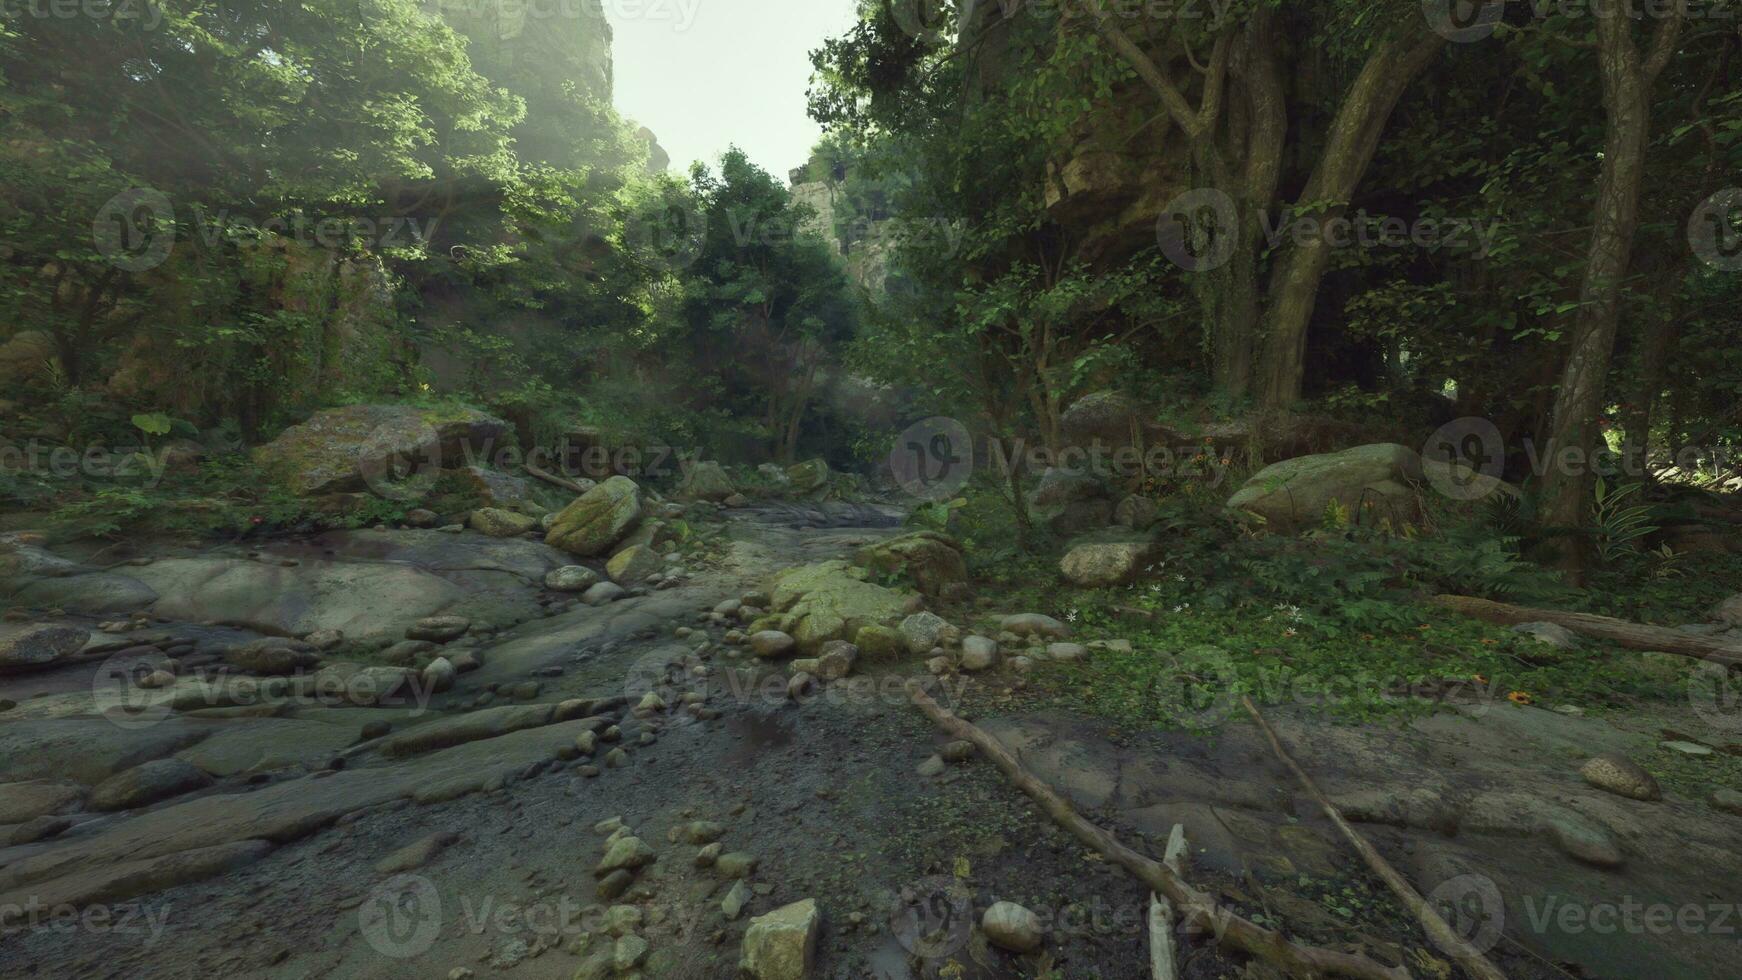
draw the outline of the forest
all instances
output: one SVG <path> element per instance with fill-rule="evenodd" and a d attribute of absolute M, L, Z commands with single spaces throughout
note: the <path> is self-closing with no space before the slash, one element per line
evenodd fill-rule
<path fill-rule="evenodd" d="M 836 0 L 844 30 L 808 37 L 795 0 L 767 0 L 780 32 L 729 0 L 379 0 L 0 0 L 0 976 L 989 979 L 1736 977 L 1742 840 L 1742 3 L 1725 0 Z M 701 104 L 739 84 L 675 54 L 693 29 L 747 62 L 804 51 L 803 119 L 774 101 L 733 108 L 745 131 L 703 160 L 676 157 L 691 135 L 642 119 L 647 73 L 615 51 L 671 17 L 670 97 Z M 809 149 L 777 170 L 763 146 L 794 126 Z"/>

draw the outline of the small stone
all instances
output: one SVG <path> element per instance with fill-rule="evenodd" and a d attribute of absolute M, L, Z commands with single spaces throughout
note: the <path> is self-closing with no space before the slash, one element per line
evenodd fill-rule
<path fill-rule="evenodd" d="M 918 775 L 925 777 L 934 777 L 942 774 L 946 767 L 944 760 L 938 755 L 934 754 L 918 765 L 915 770 Z"/>
<path fill-rule="evenodd" d="M 726 831 L 723 825 L 712 821 L 696 821 L 673 828 L 673 838 L 696 846 L 707 845 L 719 841 Z"/>
<path fill-rule="evenodd" d="M 638 936 L 631 935 L 619 938 L 614 945 L 613 958 L 613 967 L 620 973 L 626 973 L 639 965 L 648 957 L 649 945 L 646 940 Z"/>
<path fill-rule="evenodd" d="M 593 828 L 595 833 L 606 835 L 613 834 L 625 826 L 623 819 L 619 816 L 605 819 L 596 823 Z"/>
<path fill-rule="evenodd" d="M 711 867 L 716 863 L 723 850 L 723 844 L 717 842 L 701 847 L 694 860 L 697 867 Z"/>
<path fill-rule="evenodd" d="M 753 855 L 743 852 L 731 852 L 720 855 L 715 862 L 715 869 L 724 878 L 748 878 L 759 864 L 759 859 Z"/>
<path fill-rule="evenodd" d="M 597 897 L 602 901 L 612 901 L 622 896 L 634 882 L 633 873 L 626 870 L 617 870 L 608 874 L 598 882 L 596 889 Z"/>
<path fill-rule="evenodd" d="M 1580 644 L 1578 636 L 1570 630 L 1558 624 L 1545 622 L 1533 622 L 1520 624 L 1514 627 L 1512 631 L 1530 636 L 1539 642 L 1563 650 L 1576 649 Z"/>
<path fill-rule="evenodd" d="M 623 836 L 610 843 L 604 856 L 594 870 L 595 877 L 603 877 L 616 870 L 633 870 L 655 861 L 656 855 L 652 848 L 639 838 L 631 836 Z"/>
<path fill-rule="evenodd" d="M 544 581 L 545 588 L 550 591 L 564 593 L 583 593 L 601 581 L 600 576 L 590 568 L 574 565 L 557 568 L 546 574 Z"/>
<path fill-rule="evenodd" d="M 1547 829 L 1557 845 L 1563 852 L 1578 860 L 1599 867 L 1617 867 L 1623 863 L 1624 857 L 1612 836 L 1603 828 L 1573 814 L 1565 814 L 1550 819 L 1547 823 Z"/>
<path fill-rule="evenodd" d="M 629 592 L 616 583 L 601 581 L 587 589 L 581 596 L 581 603 L 590 606 L 602 606 L 618 600 L 627 596 Z"/>
<path fill-rule="evenodd" d="M 437 832 L 406 846 L 384 858 L 374 866 L 378 873 L 391 875 L 410 871 L 425 865 L 447 847 L 458 840 L 458 835 L 450 832 Z"/>
<path fill-rule="evenodd" d="M 1713 791 L 1708 799 L 1711 805 L 1718 809 L 1735 815 L 1742 816 L 1742 792 L 1727 788 L 1718 788 Z"/>
<path fill-rule="evenodd" d="M 580 754 L 587 756 L 593 755 L 596 750 L 598 738 L 597 733 L 590 731 L 586 731 L 576 736 L 575 745 Z"/>
<path fill-rule="evenodd" d="M 607 909 L 605 916 L 605 928 L 611 935 L 620 937 L 632 934 L 639 930 L 643 922 L 643 914 L 640 908 L 630 905 L 615 905 Z"/>
<path fill-rule="evenodd" d="M 767 630 L 750 635 L 748 642 L 751 650 L 756 656 L 766 659 L 776 658 L 790 654 L 796 648 L 796 642 L 792 636 L 781 631 Z"/>
<path fill-rule="evenodd" d="M 796 700 L 801 699 L 815 687 L 817 682 L 813 675 L 801 671 L 793 676 L 787 684 L 787 695 L 789 699 Z"/>
<path fill-rule="evenodd" d="M 438 693 L 444 692 L 451 688 L 457 679 L 458 671 L 451 661 L 444 657 L 437 657 L 422 671 L 422 678 L 428 690 Z"/>
<path fill-rule="evenodd" d="M 805 899 L 753 919 L 743 939 L 740 970 L 755 980 L 808 980 L 812 973 L 821 914 L 814 900 Z"/>
<path fill-rule="evenodd" d="M 1635 763 L 1621 755 L 1609 753 L 1592 758 L 1581 767 L 1580 773 L 1590 785 L 1621 796 L 1642 801 L 1657 801 L 1663 798 L 1661 788 L 1653 776 Z"/>
<path fill-rule="evenodd" d="M 176 683 L 175 675 L 166 670 L 159 669 L 151 672 L 137 681 L 137 686 L 143 689 L 153 690 L 171 687 Z"/>
<path fill-rule="evenodd" d="M 982 636 L 972 635 L 962 639 L 962 666 L 965 671 L 976 672 L 989 669 L 998 663 L 998 646 L 995 640 Z"/>
<path fill-rule="evenodd" d="M 630 759 L 626 750 L 621 747 L 615 747 L 605 757 L 604 761 L 606 768 L 622 768 L 629 765 Z"/>
<path fill-rule="evenodd" d="M 975 746 L 971 742 L 964 740 L 956 740 L 948 743 L 943 747 L 940 753 L 942 760 L 953 763 L 960 763 L 973 757 L 976 751 Z"/>
<path fill-rule="evenodd" d="M 419 620 L 405 632 L 408 640 L 445 643 L 463 636 L 471 627 L 470 620 L 456 616 L 433 616 Z"/>
<path fill-rule="evenodd" d="M 1028 953 L 1039 949 L 1044 938 L 1039 917 L 1021 905 L 1009 902 L 998 902 L 991 906 L 983 915 L 981 927 L 990 941 L 1001 948 L 1018 953 Z"/>
<path fill-rule="evenodd" d="M 1034 636 L 1061 638 L 1069 635 L 1069 628 L 1063 623 L 1051 617 L 1040 614 L 1029 613 L 1003 617 L 1000 621 L 1000 629 L 1019 637 Z"/>
<path fill-rule="evenodd" d="M 1711 756 L 1714 750 L 1707 746 L 1689 742 L 1672 740 L 1661 742 L 1661 747 L 1682 754 L 1695 757 L 1704 757 Z"/>
<path fill-rule="evenodd" d="M 750 889 L 744 881 L 740 880 L 735 882 L 721 903 L 721 909 L 727 921 L 734 921 L 739 918 L 745 908 L 753 897 Z"/>
<path fill-rule="evenodd" d="M 1056 642 L 1048 645 L 1047 654 L 1050 659 L 1061 662 L 1077 662 L 1086 659 L 1088 655 L 1088 649 L 1081 644 L 1065 642 Z"/>

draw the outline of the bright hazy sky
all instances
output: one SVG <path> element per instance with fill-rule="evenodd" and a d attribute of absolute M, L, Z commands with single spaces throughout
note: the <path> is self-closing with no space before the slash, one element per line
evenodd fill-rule
<path fill-rule="evenodd" d="M 808 53 L 826 38 L 842 35 L 855 21 L 856 0 L 604 0 L 605 12 L 614 29 L 615 99 L 619 112 L 653 131 L 672 158 L 671 170 L 682 174 L 696 158 L 715 166 L 718 155 L 736 142 L 757 164 L 784 181 L 789 170 L 803 164 L 821 131 L 807 115 L 805 93 L 811 71 Z"/>

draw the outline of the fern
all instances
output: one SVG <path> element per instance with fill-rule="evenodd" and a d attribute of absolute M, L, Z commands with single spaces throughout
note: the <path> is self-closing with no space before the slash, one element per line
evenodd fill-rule
<path fill-rule="evenodd" d="M 1648 505 L 1629 502 L 1643 489 L 1640 483 L 1612 486 L 1600 476 L 1595 484 L 1595 502 L 1592 518 L 1592 535 L 1599 559 L 1606 564 L 1612 564 L 1623 558 L 1635 555 L 1640 551 L 1636 542 L 1659 529 L 1651 522 L 1652 508 Z"/>

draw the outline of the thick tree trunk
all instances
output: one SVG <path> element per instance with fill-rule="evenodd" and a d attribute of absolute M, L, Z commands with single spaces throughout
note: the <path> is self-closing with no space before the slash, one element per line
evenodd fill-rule
<path fill-rule="evenodd" d="M 1583 565 L 1585 543 L 1579 536 L 1586 522 L 1591 494 L 1591 457 L 1599 439 L 1598 419 L 1604 407 L 1606 385 L 1618 321 L 1621 290 L 1630 265 L 1650 128 L 1649 92 L 1673 48 L 1680 25 L 1680 13 L 1660 23 L 1649 62 L 1643 62 L 1633 39 L 1631 19 L 1612 15 L 1595 17 L 1600 72 L 1606 116 L 1605 143 L 1579 305 L 1553 411 L 1549 458 L 1557 461 L 1572 450 L 1585 465 L 1551 465 L 1544 479 L 1539 519 L 1551 541 L 1546 547 L 1546 558 L 1577 576 Z"/>
<path fill-rule="evenodd" d="M 1384 42 L 1368 59 L 1334 117 L 1324 150 L 1300 199 L 1304 202 L 1333 202 L 1334 206 L 1313 216 L 1324 221 L 1341 216 L 1369 166 L 1394 108 L 1408 86 L 1426 69 L 1447 41 L 1431 31 L 1428 36 L 1406 35 Z M 1304 238 L 1287 253 L 1273 271 L 1265 327 L 1266 349 L 1258 395 L 1264 408 L 1286 409 L 1301 398 L 1307 336 L 1320 285 L 1331 256 L 1332 245 L 1321 235 Z"/>

